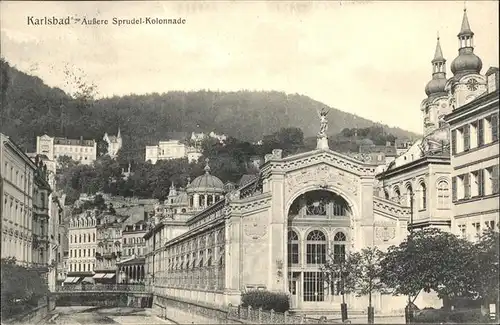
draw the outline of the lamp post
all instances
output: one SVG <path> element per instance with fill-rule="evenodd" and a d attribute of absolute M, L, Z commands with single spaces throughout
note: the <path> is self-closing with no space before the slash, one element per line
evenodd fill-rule
<path fill-rule="evenodd" d="M 345 276 L 343 268 L 344 262 L 342 259 L 340 262 L 340 267 L 341 287 L 342 300 L 341 307 L 341 312 L 342 322 L 345 322 L 348 318 L 347 305 L 345 302 Z"/>
<path fill-rule="evenodd" d="M 413 228 L 413 223 L 414 207 L 413 209 L 414 203 L 414 193 L 412 190 L 410 193 L 410 221 L 408 227 L 409 234 L 408 241 L 408 248 L 412 248 L 409 246 L 412 244 Z M 413 310 L 412 305 L 411 296 L 409 293 L 408 298 L 408 304 L 405 309 L 405 319 L 407 324 L 409 324 L 413 322 L 414 315 L 413 314 Z"/>

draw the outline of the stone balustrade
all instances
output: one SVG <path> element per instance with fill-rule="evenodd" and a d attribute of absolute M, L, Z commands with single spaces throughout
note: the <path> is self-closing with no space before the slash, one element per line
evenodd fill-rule
<path fill-rule="evenodd" d="M 77 284 L 73 285 L 72 284 L 68 285 L 60 286 L 56 287 L 56 292 L 62 292 L 85 291 L 96 291 L 103 292 L 107 291 L 128 292 L 147 292 L 148 288 L 144 285 L 140 284 Z"/>
<path fill-rule="evenodd" d="M 325 317 L 317 318 L 308 317 L 305 315 L 292 315 L 287 311 L 283 313 L 277 312 L 273 310 L 267 311 L 260 309 L 255 309 L 250 306 L 245 307 L 239 306 L 232 306 L 231 303 L 228 307 L 228 319 L 235 319 L 251 324 L 327 324 L 331 323 Z"/>

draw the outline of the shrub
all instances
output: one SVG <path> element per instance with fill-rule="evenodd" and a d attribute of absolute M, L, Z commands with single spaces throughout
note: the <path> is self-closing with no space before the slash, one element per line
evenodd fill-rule
<path fill-rule="evenodd" d="M 450 322 L 455 323 L 485 323 L 489 322 L 489 315 L 482 315 L 481 310 L 479 309 L 465 309 L 461 310 L 457 310 L 451 311 L 448 318 Z"/>
<path fill-rule="evenodd" d="M 441 323 L 446 322 L 448 316 L 447 312 L 441 309 L 424 309 L 415 313 L 414 322 L 417 323 Z"/>
<path fill-rule="evenodd" d="M 28 269 L 22 266 L 15 264 L 15 259 L 11 258 L 1 259 L 1 305 L 2 317 L 7 318 L 21 313 L 34 307 L 38 306 L 38 300 L 48 294 L 48 288 L 46 283 L 37 271 L 33 269 Z"/>
<path fill-rule="evenodd" d="M 284 312 L 289 310 L 290 308 L 289 298 L 288 294 L 280 292 L 273 292 L 262 290 L 245 292 L 242 296 L 242 306 L 245 307 L 250 306 L 255 309 L 261 308 L 264 310 L 273 310 L 276 312 Z"/>

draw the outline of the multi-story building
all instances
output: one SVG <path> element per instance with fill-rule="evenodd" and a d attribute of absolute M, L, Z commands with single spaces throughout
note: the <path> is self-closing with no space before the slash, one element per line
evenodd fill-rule
<path fill-rule="evenodd" d="M 145 220 L 142 220 L 132 225 L 126 225 L 122 233 L 122 254 L 123 260 L 134 256 L 144 256 L 145 252 L 145 241 L 143 237 L 146 232 L 147 225 Z"/>
<path fill-rule="evenodd" d="M 68 257 L 68 269 L 67 276 L 64 282 L 73 284 L 83 282 L 93 282 L 94 271 L 96 267 L 97 235 L 96 227 L 99 210 L 87 210 L 70 218 L 69 223 L 68 235 L 69 239 L 68 244 L 69 244 Z"/>
<path fill-rule="evenodd" d="M 112 136 L 107 134 L 107 133 L 104 134 L 103 139 L 108 145 L 108 153 L 107 153 L 112 159 L 116 158 L 117 155 L 122 146 L 122 140 L 120 128 L 118 128 L 118 132 L 116 136 Z"/>
<path fill-rule="evenodd" d="M 177 159 L 187 157 L 187 150 L 188 146 L 183 143 L 179 140 L 170 140 L 166 141 L 160 141 L 157 146 L 146 146 L 146 161 L 150 160 L 154 164 L 159 160 Z"/>
<path fill-rule="evenodd" d="M 485 76 L 480 75 L 481 61 L 475 56 L 460 58 L 461 53 L 456 61 L 467 63 L 468 73 L 462 73 L 449 84 L 450 91 L 457 104 L 453 112 L 446 116 L 446 121 L 450 123 L 452 140 L 452 153 L 451 164 L 453 212 L 452 228 L 454 232 L 470 240 L 476 240 L 486 228 L 497 228 L 499 223 L 499 94 L 499 75 L 498 68 L 490 68 Z M 461 40 L 472 42 L 472 33 L 461 32 Z M 473 93 L 474 99 L 464 102 L 463 98 L 469 98 L 468 90 Z M 480 84 L 483 93 L 476 94 Z"/>
<path fill-rule="evenodd" d="M 144 239 L 144 236 L 147 230 L 147 225 L 146 220 L 141 220 L 134 224 L 130 225 L 126 225 L 122 233 L 122 257 L 118 263 L 117 261 L 118 273 L 118 283 L 140 283 L 144 281 L 145 275 L 144 268 L 145 260 L 144 256 L 146 251 L 146 243 Z"/>
<path fill-rule="evenodd" d="M 48 210 L 49 202 L 48 198 L 51 192 L 48 181 L 47 168 L 38 157 L 33 161 L 6 135 L 0 134 L 1 149 L 0 153 L 1 177 L 1 209 L 2 218 L 1 223 L 2 237 L 1 254 L 2 258 L 14 257 L 18 264 L 37 268 L 47 280 L 47 273 L 49 269 L 48 257 L 49 241 L 48 233 L 49 229 L 48 224 L 49 217 Z"/>
<path fill-rule="evenodd" d="M 61 203 L 56 192 L 57 188 L 56 179 L 56 162 L 48 158 L 46 154 L 29 153 L 27 154 L 32 160 L 39 159 L 47 168 L 47 178 L 49 185 L 52 190 L 48 197 L 49 231 L 49 240 L 48 259 L 51 266 L 48 276 L 49 289 L 52 291 L 55 290 L 57 279 L 57 265 L 60 261 L 60 254 L 58 254 L 60 246 L 60 242 L 59 225 L 62 220 L 62 207 L 64 202 Z"/>
<path fill-rule="evenodd" d="M 57 161 L 59 157 L 66 156 L 71 158 L 75 161 L 89 165 L 95 161 L 97 156 L 97 144 L 95 140 L 84 140 L 82 136 L 80 139 L 71 139 L 56 137 L 51 137 L 47 135 L 37 136 L 37 143 L 36 150 L 37 154 L 46 155 L 49 160 Z"/>
<path fill-rule="evenodd" d="M 116 283 L 117 265 L 116 263 L 121 260 L 122 250 L 122 230 L 125 222 L 128 218 L 128 216 L 117 215 L 110 206 L 109 210 L 102 213 L 97 217 L 96 232 L 97 240 L 96 263 L 94 281 L 100 283 Z"/>

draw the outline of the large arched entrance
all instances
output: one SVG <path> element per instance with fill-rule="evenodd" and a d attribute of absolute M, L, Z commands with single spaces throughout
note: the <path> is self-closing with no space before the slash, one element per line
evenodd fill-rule
<path fill-rule="evenodd" d="M 351 216 L 352 212 L 346 200 L 335 193 L 325 190 L 312 190 L 301 195 L 292 202 L 288 214 L 287 249 L 288 288 L 292 298 L 292 308 L 299 309 L 321 305 L 321 302 L 328 303 L 334 302 L 340 299 L 340 282 L 329 286 L 325 283 L 320 267 L 330 258 L 343 258 L 346 251 L 347 240 L 350 236 Z"/>

